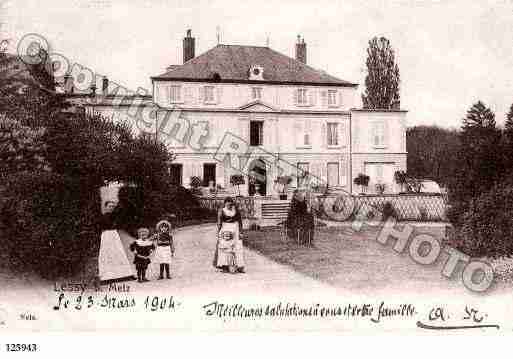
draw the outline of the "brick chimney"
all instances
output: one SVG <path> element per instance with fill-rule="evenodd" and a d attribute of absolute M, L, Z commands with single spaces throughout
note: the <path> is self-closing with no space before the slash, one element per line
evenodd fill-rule
<path fill-rule="evenodd" d="M 195 38 L 191 36 L 191 30 L 189 29 L 188 28 L 186 36 L 183 40 L 183 61 L 184 63 L 195 57 Z"/>
<path fill-rule="evenodd" d="M 295 55 L 296 60 L 306 64 L 307 61 L 306 44 L 303 37 L 302 40 L 299 34 L 297 38 L 297 39 Z"/>

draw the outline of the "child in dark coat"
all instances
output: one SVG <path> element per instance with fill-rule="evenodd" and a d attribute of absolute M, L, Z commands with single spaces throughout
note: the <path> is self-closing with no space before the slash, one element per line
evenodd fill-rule
<path fill-rule="evenodd" d="M 146 228 L 140 228 L 138 231 L 138 239 L 130 244 L 130 249 L 134 254 L 134 263 L 136 267 L 138 279 L 138 282 L 147 282 L 146 275 L 146 271 L 148 266 L 151 261 L 150 256 L 155 249 L 155 246 L 152 241 L 149 240 L 149 230 Z"/>

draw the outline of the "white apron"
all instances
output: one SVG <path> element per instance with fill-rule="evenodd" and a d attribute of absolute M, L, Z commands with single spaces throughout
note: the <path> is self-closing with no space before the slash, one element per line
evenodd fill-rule
<path fill-rule="evenodd" d="M 121 241 L 120 237 L 117 230 L 107 230 L 102 232 L 99 256 L 98 260 L 99 264 L 99 273 L 100 281 L 106 281 L 124 278 L 136 275 L 134 265 L 130 263 Z"/>
<path fill-rule="evenodd" d="M 171 247 L 169 246 L 160 246 L 156 245 L 155 255 L 154 257 L 154 261 L 158 263 L 171 263 L 172 259 Z"/>

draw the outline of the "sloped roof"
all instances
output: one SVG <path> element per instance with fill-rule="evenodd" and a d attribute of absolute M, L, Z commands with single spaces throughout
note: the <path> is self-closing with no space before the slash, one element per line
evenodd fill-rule
<path fill-rule="evenodd" d="M 356 86 L 356 84 L 339 79 L 324 72 L 313 68 L 301 62 L 282 54 L 267 47 L 232 45 L 219 45 L 181 65 L 168 66 L 168 71 L 161 75 L 152 77 L 152 80 L 210 81 L 227 82 L 259 83 L 302 84 L 342 86 Z M 263 80 L 249 80 L 249 69 L 256 65 L 263 67 Z"/>

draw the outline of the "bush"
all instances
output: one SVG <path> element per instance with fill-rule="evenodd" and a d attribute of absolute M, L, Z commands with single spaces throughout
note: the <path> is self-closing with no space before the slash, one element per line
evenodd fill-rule
<path fill-rule="evenodd" d="M 17 262 L 16 269 L 21 270 L 34 270 L 43 276 L 49 278 L 73 275 L 81 270 L 85 261 L 98 251 L 100 236 L 98 221 L 100 214 L 100 202 L 97 192 L 95 198 L 82 197 L 81 192 L 77 190 L 78 184 L 68 177 L 46 172 L 26 172 L 13 175 L 8 177 L 6 183 L 8 190 L 2 193 L 1 214 L 1 220 L 6 232 L 4 237 L 9 239 L 1 245 L 9 251 L 9 257 Z"/>
<path fill-rule="evenodd" d="M 472 202 L 467 210 L 462 217 L 462 224 L 457 229 L 458 241 L 463 252 L 471 256 L 478 257 L 484 256 L 493 258 L 504 257 L 510 257 L 513 253 L 513 186 L 496 186 L 490 191 L 479 196 L 476 200 Z"/>
<path fill-rule="evenodd" d="M 120 189 L 118 210 L 114 214 L 114 221 L 122 228 L 130 232 L 134 233 L 137 228 L 141 226 L 153 227 L 159 220 L 164 219 L 180 222 L 193 219 L 201 220 L 214 217 L 215 213 L 206 209 L 201 207 L 197 199 L 190 190 L 180 186 L 168 184 L 167 190 L 150 190 L 139 187 L 125 186 Z"/>
<path fill-rule="evenodd" d="M 398 219 L 398 216 L 396 211 L 393 205 L 390 201 L 386 201 L 383 206 L 382 211 L 383 220 L 385 221 L 389 218 L 393 218 Z"/>

